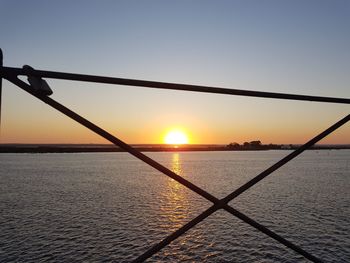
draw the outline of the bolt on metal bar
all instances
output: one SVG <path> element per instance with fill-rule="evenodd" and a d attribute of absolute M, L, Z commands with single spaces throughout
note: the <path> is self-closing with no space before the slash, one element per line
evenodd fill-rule
<path fill-rule="evenodd" d="M 259 230 L 302 255 L 306 258 L 314 262 L 322 262 L 321 260 L 313 256 L 304 250 L 283 238 L 237 210 L 230 207 L 227 203 L 270 174 L 285 164 L 322 139 L 346 123 L 350 120 L 350 114 L 349 114 L 313 138 L 290 154 L 273 165 L 260 174 L 255 177 L 247 183 L 237 189 L 237 194 L 236 191 L 224 198 L 218 203 L 204 211 L 201 215 L 195 218 L 179 229 L 164 239 L 159 243 L 155 245 L 143 254 L 137 258 L 134 262 L 140 262 L 150 257 L 155 253 L 159 251 L 176 238 L 184 234 L 187 230 L 193 227 L 200 222 L 199 219 L 203 220 L 214 212 L 222 207 L 223 209 L 239 218 L 250 225 Z"/>
<path fill-rule="evenodd" d="M 307 101 L 322 102 L 346 104 L 350 104 L 350 98 L 340 98 L 316 96 L 279 93 L 245 90 L 224 88 L 207 86 L 163 82 L 132 79 L 100 76 L 81 74 L 37 70 L 33 70 L 32 74 L 44 78 L 50 78 L 66 80 L 80 81 L 101 83 L 122 85 L 139 87 L 152 88 L 171 90 L 177 90 L 210 93 L 232 95 L 280 99 L 292 100 Z M 6 75 L 10 74 L 21 75 L 25 75 L 27 74 L 22 68 L 1 67 L 0 74 Z"/>

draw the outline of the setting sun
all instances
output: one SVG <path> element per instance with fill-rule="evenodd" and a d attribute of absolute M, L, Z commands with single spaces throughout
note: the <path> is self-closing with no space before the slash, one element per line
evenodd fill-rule
<path fill-rule="evenodd" d="M 172 130 L 168 132 L 164 138 L 165 143 L 168 144 L 179 145 L 184 144 L 188 144 L 189 140 L 188 141 L 188 137 L 183 131 L 179 130 Z"/>

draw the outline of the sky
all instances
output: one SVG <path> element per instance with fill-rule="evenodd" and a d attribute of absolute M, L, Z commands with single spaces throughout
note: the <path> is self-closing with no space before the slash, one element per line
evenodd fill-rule
<path fill-rule="evenodd" d="M 37 1 L 0 0 L 0 47 L 4 54 L 4 66 L 19 67 L 27 64 L 37 69 L 159 81 L 204 85 L 238 89 L 350 98 L 350 0 L 315 1 L 309 0 L 282 1 L 278 0 L 204 1 Z M 67 106 L 128 143 L 162 143 L 167 132 L 175 128 L 182 129 L 188 136 L 191 144 L 224 144 L 256 140 L 260 140 L 264 143 L 303 143 L 349 113 L 349 105 L 256 98 L 178 91 L 172 91 L 46 79 L 54 92 L 52 98 Z M 3 80 L 2 115 L 0 143 L 109 143 L 103 139 L 8 82 Z M 350 125 L 349 123 L 320 142 L 326 144 L 350 144 Z"/>

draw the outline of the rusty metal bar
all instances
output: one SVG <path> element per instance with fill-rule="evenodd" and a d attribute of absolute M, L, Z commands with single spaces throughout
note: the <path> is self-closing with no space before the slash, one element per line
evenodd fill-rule
<path fill-rule="evenodd" d="M 171 90 L 177 90 L 220 94 L 255 97 L 268 98 L 292 100 L 307 101 L 322 102 L 346 104 L 350 104 L 350 98 L 339 98 L 291 94 L 267 92 L 256 91 L 224 88 L 196 85 L 183 84 L 162 82 L 131 79 L 110 77 L 90 75 L 69 73 L 48 71 L 39 70 L 35 70 L 31 73 L 39 77 L 78 81 L 94 82 L 99 83 L 123 85 L 130 86 L 152 88 Z M 24 69 L 19 68 L 1 67 L 0 72 L 5 78 L 5 75 L 27 75 Z"/>

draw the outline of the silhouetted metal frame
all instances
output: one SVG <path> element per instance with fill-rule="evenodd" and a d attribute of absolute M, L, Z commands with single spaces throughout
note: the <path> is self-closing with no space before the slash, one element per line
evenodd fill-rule
<path fill-rule="evenodd" d="M 314 262 L 322 262 L 322 261 L 291 242 L 287 240 L 227 204 L 232 200 L 285 164 L 340 127 L 350 120 L 350 114 L 345 117 L 297 149 L 222 199 L 218 199 L 209 193 L 193 184 L 119 139 L 86 119 L 61 104 L 49 97 L 39 94 L 30 86 L 18 78 L 19 75 L 27 75 L 23 69 L 17 68 L 0 67 L 0 78 L 4 78 L 46 103 L 52 107 L 113 143 L 154 168 L 175 180 L 213 203 L 213 205 L 189 222 L 138 257 L 132 262 L 142 262 L 156 253 L 197 224 L 218 210 L 223 209 L 250 225 L 310 260 Z M 67 73 L 35 70 L 31 73 L 38 77 L 103 83 L 125 85 L 140 86 L 144 87 L 191 91 L 235 95 L 296 100 L 302 100 L 324 102 L 350 104 L 350 99 L 289 94 L 239 90 L 214 87 L 149 81 L 106 77 Z"/>

